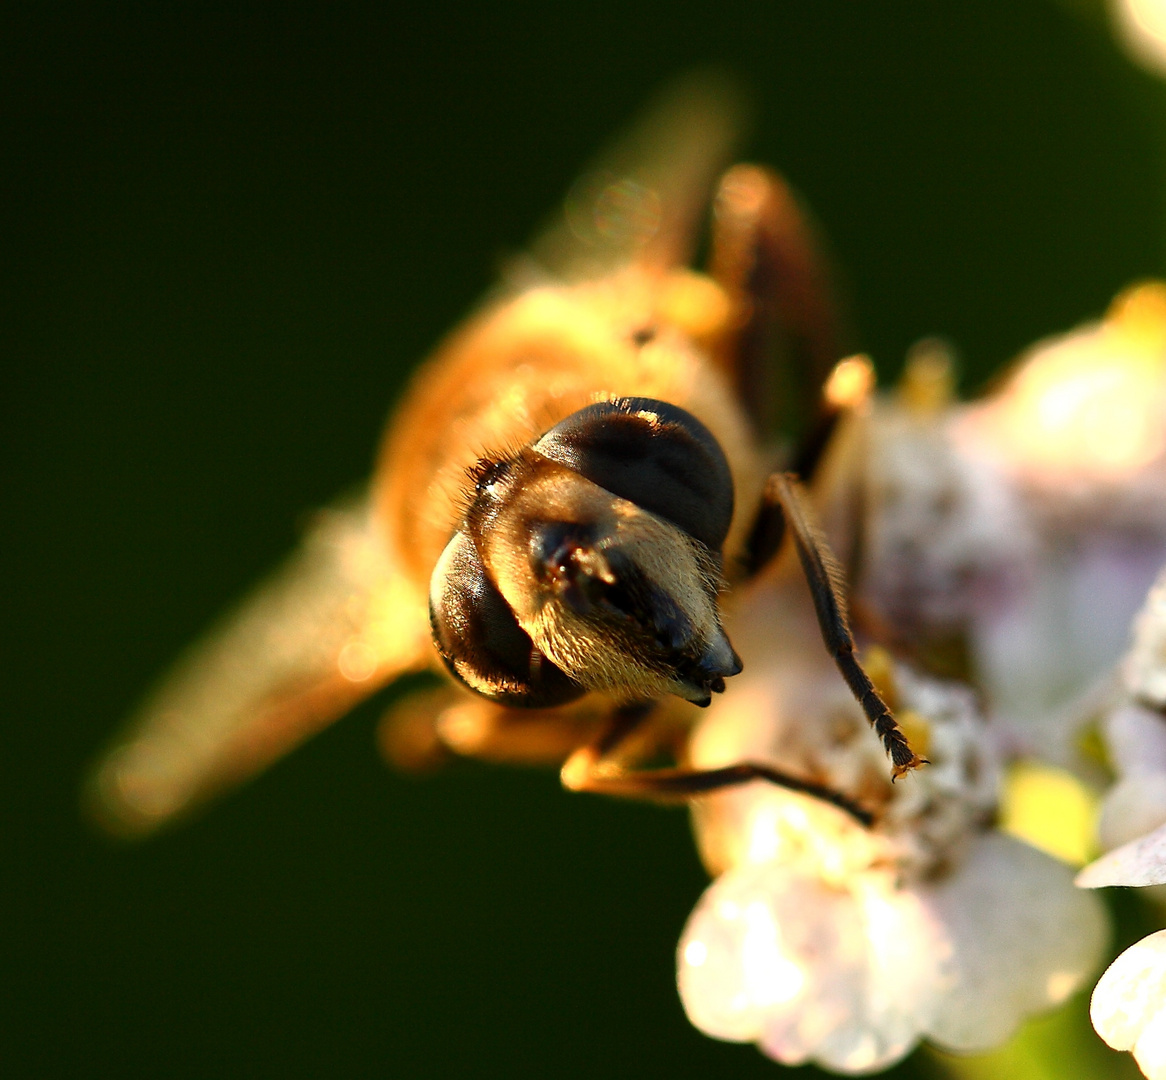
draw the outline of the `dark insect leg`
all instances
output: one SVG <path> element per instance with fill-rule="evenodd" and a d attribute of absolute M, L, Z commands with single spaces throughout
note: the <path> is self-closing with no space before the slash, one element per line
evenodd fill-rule
<path fill-rule="evenodd" d="M 613 714 L 608 727 L 592 742 L 574 752 L 561 769 L 562 782 L 567 789 L 618 797 L 666 801 L 680 801 L 761 779 L 793 791 L 813 796 L 848 813 L 862 825 L 869 827 L 873 820 L 872 814 L 847 797 L 825 786 L 802 779 L 767 764 L 746 762 L 705 770 L 682 768 L 629 770 L 610 758 L 621 743 L 648 720 L 654 708 L 653 703 L 637 703 L 621 707 Z"/>
<path fill-rule="evenodd" d="M 848 624 L 841 573 L 825 541 L 810 522 L 796 478 L 775 472 L 769 479 L 763 498 L 766 503 L 779 505 L 791 529 L 802 568 L 809 585 L 822 637 L 841 674 L 881 740 L 893 764 L 893 779 L 927 762 L 913 752 L 906 737 L 855 655 L 855 644 Z"/>
<path fill-rule="evenodd" d="M 738 165 L 723 175 L 716 198 L 709 274 L 723 287 L 738 316 L 718 351 L 718 358 L 732 380 L 740 400 L 763 435 L 791 433 L 820 448 L 826 442 L 814 420 L 824 384 L 835 362 L 847 352 L 846 333 L 820 242 L 808 218 L 784 180 L 774 172 L 753 165 Z"/>
<path fill-rule="evenodd" d="M 745 541 L 744 550 L 740 557 L 740 565 L 747 579 L 755 577 L 771 563 L 781 548 L 786 533 L 785 516 L 780 505 L 764 497 Z"/>

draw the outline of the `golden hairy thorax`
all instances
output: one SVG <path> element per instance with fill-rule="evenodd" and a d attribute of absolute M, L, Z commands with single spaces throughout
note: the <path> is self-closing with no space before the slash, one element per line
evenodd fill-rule
<path fill-rule="evenodd" d="M 467 472 L 477 462 L 528 444 L 565 417 L 595 401 L 630 396 L 655 398 L 687 409 L 707 426 L 725 452 L 734 480 L 738 506 L 725 550 L 734 551 L 761 486 L 761 470 L 744 415 L 706 347 L 729 320 L 727 301 L 712 281 L 686 271 L 659 275 L 635 269 L 575 286 L 535 287 L 498 306 L 487 308 L 447 340 L 414 380 L 387 433 L 380 455 L 374 500 L 381 521 L 404 569 L 423 590 L 443 549 L 464 513 L 470 481 Z"/>

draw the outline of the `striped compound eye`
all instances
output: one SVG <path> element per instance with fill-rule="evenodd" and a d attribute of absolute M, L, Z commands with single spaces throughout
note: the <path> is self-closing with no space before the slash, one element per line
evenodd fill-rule
<path fill-rule="evenodd" d="M 687 411 L 663 402 L 642 398 L 626 398 L 595 404 L 570 415 L 533 444 L 537 453 L 570 469 L 608 491 L 677 526 L 718 556 L 730 527 L 734 506 L 734 491 L 730 470 L 722 449 L 705 426 Z"/>
<path fill-rule="evenodd" d="M 655 400 L 631 398 L 598 403 L 576 412 L 504 462 L 481 462 L 472 475 L 475 489 L 470 508 L 435 569 L 431 582 L 430 607 L 434 640 L 448 668 L 466 686 L 499 702 L 539 707 L 562 704 L 589 690 L 602 690 L 624 700 L 646 700 L 673 693 L 703 706 L 741 666 L 721 627 L 717 605 L 723 544 L 733 513 L 733 482 L 724 454 L 708 430 L 685 410 Z"/>
<path fill-rule="evenodd" d="M 586 692 L 536 649 L 527 633 L 520 627 L 513 612 L 486 573 L 469 534 L 459 530 L 447 546 L 433 574 L 430 601 L 431 626 L 436 645 L 451 674 L 469 688 L 500 703 L 536 707 L 553 707 L 575 699 Z"/>

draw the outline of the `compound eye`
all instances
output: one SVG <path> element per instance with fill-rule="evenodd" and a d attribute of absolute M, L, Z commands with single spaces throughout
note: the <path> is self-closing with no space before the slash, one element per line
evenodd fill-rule
<path fill-rule="evenodd" d="M 733 483 L 727 460 L 713 435 L 695 416 L 675 406 L 648 398 L 623 398 L 591 405 L 570 415 L 542 436 L 533 447 L 539 454 L 570 469 L 608 491 L 675 525 L 714 552 L 720 552 L 732 519 L 734 503 Z"/>
<path fill-rule="evenodd" d="M 557 706 L 581 697 L 586 691 L 537 650 L 485 570 L 471 538 L 462 531 L 455 533 L 435 568 L 430 587 L 430 622 L 435 643 L 449 671 L 468 688 L 505 705 L 536 708 Z"/>

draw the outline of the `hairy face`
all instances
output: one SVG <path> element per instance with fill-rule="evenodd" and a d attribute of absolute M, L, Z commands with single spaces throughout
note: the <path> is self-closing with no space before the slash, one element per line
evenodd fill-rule
<path fill-rule="evenodd" d="M 532 451 L 525 452 L 479 484 L 479 498 L 466 523 L 487 571 L 535 647 L 582 686 L 645 699 L 672 693 L 704 705 L 741 667 L 721 627 L 716 601 L 720 583 L 716 556 L 675 525 Z"/>

